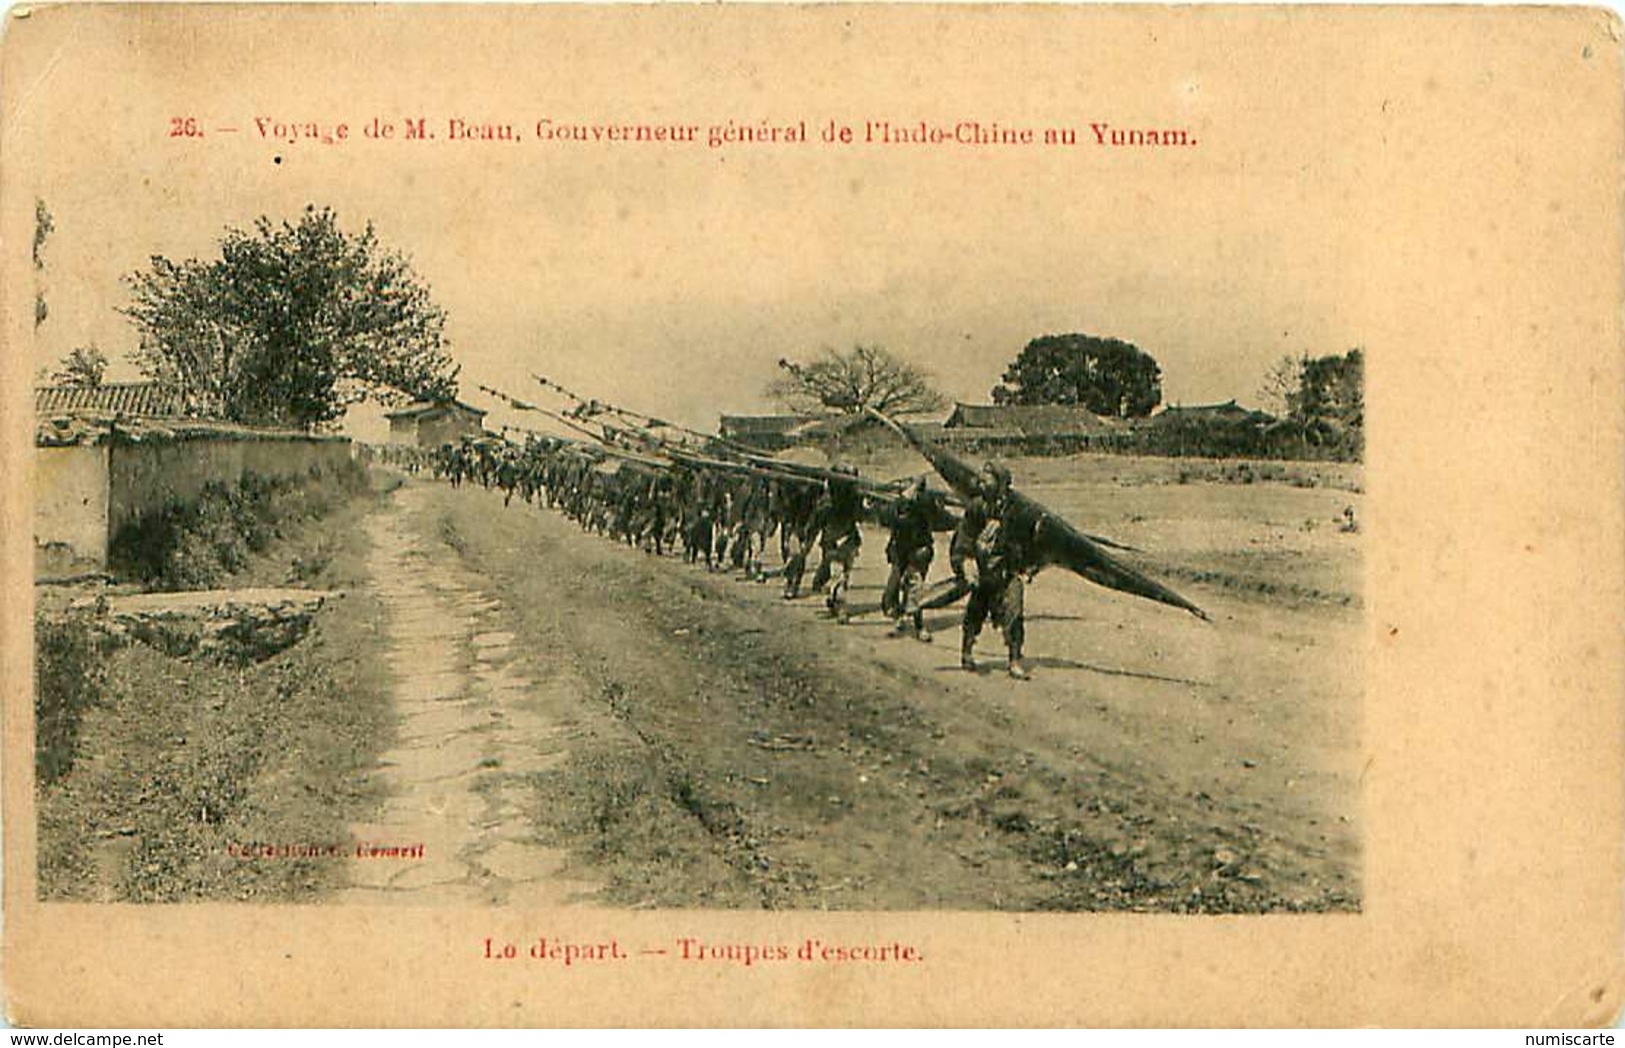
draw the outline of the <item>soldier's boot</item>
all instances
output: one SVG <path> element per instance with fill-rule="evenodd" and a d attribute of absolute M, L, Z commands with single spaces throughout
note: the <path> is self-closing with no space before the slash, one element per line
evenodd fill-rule
<path fill-rule="evenodd" d="M 961 652 L 961 668 L 970 672 L 976 672 L 977 668 L 973 653 L 975 641 L 975 635 L 966 635 L 962 637 Z"/>
<path fill-rule="evenodd" d="M 827 602 L 829 609 L 838 624 L 845 625 L 850 621 L 850 617 L 846 599 L 846 581 L 843 577 L 834 581 Z"/>
<path fill-rule="evenodd" d="M 913 618 L 913 632 L 916 639 L 921 642 L 930 643 L 933 638 L 932 632 L 924 625 L 923 616 L 921 612 L 915 611 Z"/>
<path fill-rule="evenodd" d="M 1012 647 L 1009 654 L 1008 673 L 1011 678 L 1018 680 L 1030 680 L 1030 673 L 1026 667 L 1019 647 Z"/>

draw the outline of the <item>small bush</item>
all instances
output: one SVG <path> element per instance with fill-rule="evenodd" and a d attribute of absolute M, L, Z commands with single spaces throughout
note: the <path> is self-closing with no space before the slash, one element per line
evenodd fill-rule
<path fill-rule="evenodd" d="M 334 553 L 333 549 L 326 544 L 322 544 L 305 556 L 297 556 L 293 559 L 288 575 L 288 582 L 295 584 L 308 584 L 322 575 L 331 565 Z"/>
<path fill-rule="evenodd" d="M 365 472 L 354 467 L 331 471 L 313 468 L 306 478 L 269 478 L 246 473 L 237 484 L 209 483 L 193 500 L 175 501 L 124 526 L 113 541 L 109 559 L 115 573 L 167 590 L 207 589 L 247 567 L 253 554 L 264 552 L 283 532 L 283 526 L 326 514 L 366 486 Z"/>

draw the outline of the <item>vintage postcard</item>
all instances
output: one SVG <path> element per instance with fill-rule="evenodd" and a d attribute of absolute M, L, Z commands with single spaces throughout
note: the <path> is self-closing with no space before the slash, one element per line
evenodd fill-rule
<path fill-rule="evenodd" d="M 5 27 L 0 123 L 5 362 L 5 981 L 10 1020 L 29 1025 L 1088 1025 L 1597 1025 L 1621 1003 L 1622 485 L 1622 55 L 1619 19 L 1598 9 L 891 5 L 326 6 L 117 4 L 14 6 Z"/>

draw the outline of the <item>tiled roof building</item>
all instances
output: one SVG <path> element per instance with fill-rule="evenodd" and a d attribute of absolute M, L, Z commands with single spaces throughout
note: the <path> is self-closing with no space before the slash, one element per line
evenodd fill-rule
<path fill-rule="evenodd" d="M 94 386 L 35 386 L 35 410 L 37 415 L 46 416 L 86 413 L 142 417 L 177 417 L 184 414 L 183 401 L 178 395 L 154 382 L 127 382 L 123 383 L 104 383 Z"/>
<path fill-rule="evenodd" d="M 1107 434 L 1115 428 L 1113 423 L 1079 405 L 982 405 L 958 403 L 944 425 L 946 430 L 976 430 L 978 436 L 1016 438 Z"/>

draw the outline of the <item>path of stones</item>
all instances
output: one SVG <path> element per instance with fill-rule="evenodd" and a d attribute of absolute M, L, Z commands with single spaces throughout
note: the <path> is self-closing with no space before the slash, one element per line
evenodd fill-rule
<path fill-rule="evenodd" d="M 370 571 L 386 613 L 386 658 L 394 673 L 394 702 L 399 721 L 398 747 L 383 756 L 380 774 L 389 792 L 377 822 L 351 826 L 356 842 L 424 847 L 422 859 L 350 858 L 350 886 L 337 899 L 346 903 L 558 905 L 583 902 L 598 886 L 562 877 L 566 853 L 536 841 L 527 813 L 536 802 L 526 776 L 558 765 L 566 758 L 566 731 L 537 712 L 536 688 L 568 686 L 567 680 L 534 682 L 513 666 L 512 634 L 500 630 L 500 602 L 480 590 L 480 578 L 462 566 L 451 548 L 418 534 L 412 525 L 421 519 L 421 492 L 406 487 L 389 510 L 369 515 Z"/>

